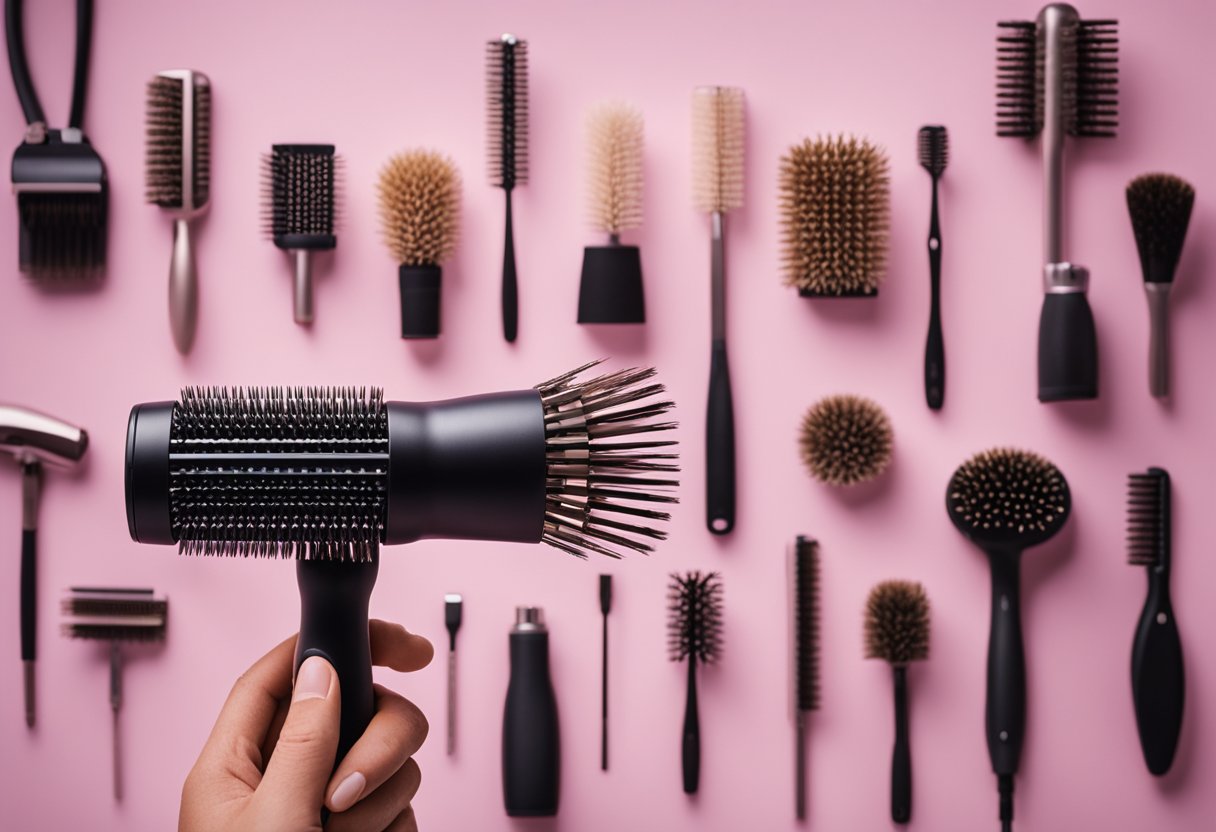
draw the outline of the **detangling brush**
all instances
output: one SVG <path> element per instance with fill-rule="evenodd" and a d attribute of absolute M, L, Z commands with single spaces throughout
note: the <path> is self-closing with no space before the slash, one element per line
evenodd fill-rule
<path fill-rule="evenodd" d="M 488 170 L 491 185 L 503 189 L 505 196 L 505 224 L 503 269 L 501 295 L 503 332 L 507 342 L 515 342 L 518 332 L 518 286 L 514 245 L 512 195 L 516 186 L 526 184 L 528 177 L 528 43 L 511 34 L 504 34 L 486 45 Z"/>

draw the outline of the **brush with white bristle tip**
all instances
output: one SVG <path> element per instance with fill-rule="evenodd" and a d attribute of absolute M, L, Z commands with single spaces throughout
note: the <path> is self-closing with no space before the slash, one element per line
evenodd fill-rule
<path fill-rule="evenodd" d="M 709 532 L 720 535 L 729 533 L 735 525 L 735 446 L 732 398 L 727 355 L 724 233 L 725 213 L 742 207 L 744 192 L 745 98 L 740 88 L 709 86 L 694 89 L 692 111 L 694 205 L 711 216 L 711 308 L 712 322 L 711 361 L 707 416 L 706 470 L 707 524 Z"/>
<path fill-rule="evenodd" d="M 621 103 L 600 104 L 590 115 L 587 126 L 589 211 L 592 225 L 608 237 L 607 245 L 585 247 L 580 285 L 578 323 L 644 323 L 645 309 L 639 246 L 621 244 L 621 232 L 640 226 L 642 218 L 643 167 L 643 117 L 635 107 Z"/>

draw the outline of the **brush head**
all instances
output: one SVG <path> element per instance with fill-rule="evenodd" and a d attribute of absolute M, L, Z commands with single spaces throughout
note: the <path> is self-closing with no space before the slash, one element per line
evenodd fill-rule
<path fill-rule="evenodd" d="M 742 207 L 744 198 L 745 97 L 743 89 L 731 87 L 706 86 L 695 88 L 692 98 L 692 163 L 693 199 L 697 210 L 706 213 L 723 213 Z"/>
<path fill-rule="evenodd" d="M 151 589 L 101 588 L 73 587 L 61 602 L 63 635 L 71 638 L 113 641 L 159 642 L 165 638 L 168 610 L 168 599 L 156 597 Z"/>
<path fill-rule="evenodd" d="M 1154 173 L 1140 176 L 1131 181 L 1126 189 L 1126 197 L 1145 282 L 1169 283 L 1173 281 L 1184 243 L 1193 207 L 1195 194 L 1193 186 L 1181 178 L 1163 173 Z"/>
<path fill-rule="evenodd" d="M 717 572 L 691 571 L 671 574 L 668 595 L 669 606 L 668 641 L 670 661 L 683 661 L 687 659 L 706 664 L 715 662 L 720 657 L 722 648 L 722 584 Z"/>
<path fill-rule="evenodd" d="M 977 454 L 958 468 L 952 477 L 947 490 L 947 509 L 952 522 L 969 539 L 985 550 L 1017 552 L 1044 542 L 1057 533 L 1067 520 L 1071 506 L 1070 491 L 1065 477 L 1053 463 L 1035 453 L 1009 448 L 997 448 Z"/>
<path fill-rule="evenodd" d="M 458 171 L 449 158 L 437 152 L 418 150 L 396 154 L 382 168 L 378 185 L 378 197 L 383 238 L 393 257 L 399 264 L 413 266 L 436 266 L 448 258 L 455 249 L 459 225 L 461 183 Z"/>
<path fill-rule="evenodd" d="M 1131 473 L 1128 479 L 1128 511 L 1127 542 L 1128 562 L 1133 565 L 1148 566 L 1168 565 L 1171 541 L 1171 489 L 1170 476 L 1166 470 L 1153 467 L 1142 473 Z"/>
<path fill-rule="evenodd" d="M 780 165 L 780 203 L 782 214 L 785 283 L 807 297 L 875 296 L 886 269 L 890 204 L 888 162 L 885 152 L 865 139 L 848 136 L 808 139 L 790 148 Z"/>
<path fill-rule="evenodd" d="M 148 203 L 189 215 L 206 207 L 209 201 L 211 98 L 210 81 L 201 73 L 185 70 L 174 70 L 158 74 L 147 84 L 146 119 L 145 194 Z M 189 90 L 190 100 L 185 99 Z"/>
<path fill-rule="evenodd" d="M 794 695 L 796 709 L 800 711 L 818 710 L 820 702 L 819 661 L 820 617 L 819 586 L 819 547 L 817 541 L 803 536 L 797 536 L 793 552 L 792 575 L 794 646 Z"/>
<path fill-rule="evenodd" d="M 499 39 L 488 41 L 486 51 L 486 65 L 488 172 L 491 185 L 509 191 L 518 185 L 526 184 L 528 177 L 528 41 L 504 33 Z"/>
<path fill-rule="evenodd" d="M 614 237 L 624 230 L 639 227 L 642 218 L 643 166 L 643 120 L 641 112 L 634 107 L 623 103 L 606 103 L 592 110 L 587 122 L 589 198 L 589 211 L 591 222 L 596 229 Z"/>
<path fill-rule="evenodd" d="M 872 480 L 886 470 L 892 458 L 893 432 L 889 418 L 883 409 L 871 400 L 853 395 L 835 395 L 822 399 L 807 411 L 802 424 L 800 442 L 801 455 L 809 473 L 816 479 L 832 486 L 848 486 Z"/>
<path fill-rule="evenodd" d="M 865 656 L 870 659 L 880 659 L 896 666 L 903 666 L 913 662 L 927 659 L 929 654 L 930 608 L 926 593 L 920 583 L 899 580 L 881 582 L 873 588 L 867 600 L 864 626 Z"/>
<path fill-rule="evenodd" d="M 941 176 L 948 164 L 948 133 L 946 127 L 935 125 L 927 125 L 920 128 L 918 132 L 918 157 L 921 166 L 935 178 Z"/>
<path fill-rule="evenodd" d="M 262 156 L 262 225 L 264 233 L 272 239 L 276 247 L 287 250 L 322 250 L 335 248 L 342 164 L 333 145 L 313 144 L 275 144 L 269 154 Z"/>

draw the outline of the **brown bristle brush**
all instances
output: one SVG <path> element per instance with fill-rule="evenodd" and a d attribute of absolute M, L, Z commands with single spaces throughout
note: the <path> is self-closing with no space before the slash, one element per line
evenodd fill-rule
<path fill-rule="evenodd" d="M 897 823 L 908 823 L 911 818 L 912 792 L 912 776 L 908 720 L 907 670 L 910 663 L 927 659 L 929 654 L 930 610 L 928 598 L 921 584 L 902 580 L 893 580 L 880 583 L 873 588 L 867 600 L 864 627 L 865 655 L 867 659 L 881 659 L 892 666 L 894 677 L 895 737 L 891 773 L 891 818 Z"/>
<path fill-rule="evenodd" d="M 687 662 L 687 694 L 682 737 L 682 763 L 683 789 L 686 794 L 695 794 L 699 786 L 700 758 L 700 738 L 696 675 L 697 664 L 712 664 L 720 658 L 722 647 L 722 585 L 718 572 L 690 571 L 684 574 L 671 574 L 668 595 L 669 606 L 668 637 L 669 657 L 673 662 Z"/>
<path fill-rule="evenodd" d="M 381 171 L 378 187 L 379 205 L 383 237 L 393 258 L 399 263 L 399 279 L 402 339 L 436 338 L 441 332 L 441 307 L 442 263 L 452 254 L 456 245 L 459 225 L 461 180 L 454 163 L 440 153 L 423 150 L 413 150 L 393 156 Z"/>
<path fill-rule="evenodd" d="M 585 246 L 578 306 L 578 323 L 644 323 L 645 309 L 639 246 L 621 244 L 621 232 L 639 227 L 642 220 L 643 169 L 643 119 L 639 110 L 625 103 L 600 104 L 590 115 L 587 123 L 589 215 L 592 226 L 607 237 L 607 245 Z"/>
<path fill-rule="evenodd" d="M 780 204 L 783 234 L 785 284 L 797 288 L 802 297 L 872 297 L 877 294 L 886 269 L 890 205 L 888 161 L 885 152 L 865 139 L 848 136 L 808 139 L 792 147 L 780 162 Z"/>
<path fill-rule="evenodd" d="M 849 486 L 873 480 L 888 468 L 893 455 L 893 431 L 889 417 L 879 405 L 866 398 L 845 394 L 825 397 L 810 408 L 804 417 L 800 437 L 800 452 L 807 470 L 816 480 L 832 486 Z"/>
<path fill-rule="evenodd" d="M 795 799 L 797 819 L 804 820 L 806 816 L 807 784 L 806 737 L 810 712 L 820 708 L 819 656 L 820 626 L 819 583 L 819 546 L 817 541 L 801 535 L 796 538 L 790 554 L 789 575 L 792 628 L 792 686 L 795 722 Z"/>

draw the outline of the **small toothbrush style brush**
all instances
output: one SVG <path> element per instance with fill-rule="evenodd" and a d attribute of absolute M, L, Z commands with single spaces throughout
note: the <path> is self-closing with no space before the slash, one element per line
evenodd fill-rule
<path fill-rule="evenodd" d="M 488 169 L 491 185 L 503 189 L 505 197 L 505 224 L 502 284 L 502 314 L 504 339 L 514 343 L 518 333 L 518 286 L 514 245 L 512 205 L 512 193 L 516 186 L 526 184 L 528 177 L 528 43 L 510 34 L 503 34 L 500 38 L 487 43 L 487 85 Z"/>
<path fill-rule="evenodd" d="M 807 778 L 806 739 L 810 712 L 820 709 L 819 663 L 820 619 L 819 590 L 819 546 L 817 541 L 800 535 L 796 539 L 790 555 L 789 578 L 791 600 L 793 669 L 792 680 L 795 726 L 795 806 L 797 820 L 805 820 L 807 812 Z"/>
<path fill-rule="evenodd" d="M 607 771 L 608 767 L 608 619 L 612 603 L 612 575 L 603 574 L 599 576 L 599 601 L 602 618 L 601 683 L 602 688 L 601 693 L 602 706 L 601 713 L 601 770 Z"/>
<path fill-rule="evenodd" d="M 712 664 L 720 658 L 722 647 L 721 625 L 722 585 L 717 572 L 690 571 L 682 574 L 671 574 L 668 596 L 669 605 L 668 644 L 671 662 L 687 662 L 687 695 L 682 736 L 682 767 L 683 789 L 686 794 L 695 794 L 699 786 L 700 758 L 700 738 L 696 673 L 697 664 Z"/>
<path fill-rule="evenodd" d="M 940 308 L 941 260 L 941 235 L 938 211 L 938 183 L 946 167 L 948 159 L 948 134 L 945 126 L 925 126 L 920 128 L 918 135 L 918 155 L 921 166 L 930 174 L 932 182 L 932 197 L 928 246 L 930 270 L 931 299 L 929 328 L 926 342 L 924 372 L 925 393 L 927 404 L 931 409 L 938 410 L 943 406 L 945 389 L 945 357 Z"/>

